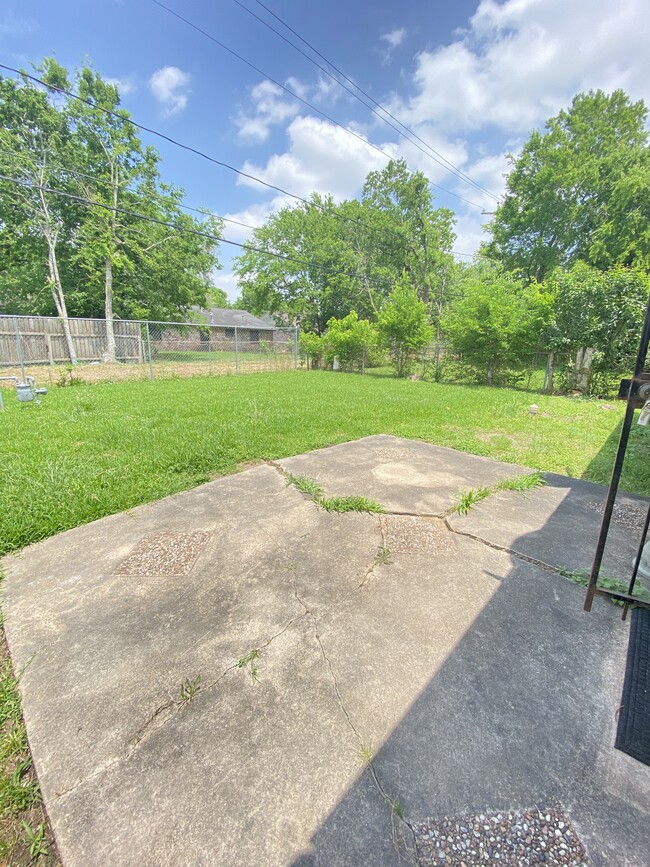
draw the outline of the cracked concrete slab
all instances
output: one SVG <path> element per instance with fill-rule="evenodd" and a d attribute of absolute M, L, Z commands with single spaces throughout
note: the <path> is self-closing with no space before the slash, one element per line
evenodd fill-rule
<path fill-rule="evenodd" d="M 649 843 L 650 769 L 613 750 L 614 720 L 622 683 L 627 632 L 617 609 L 600 599 L 591 614 L 582 613 L 582 590 L 519 557 L 551 550 L 570 559 L 577 531 L 588 535 L 604 490 L 555 477 L 548 488 L 522 494 L 497 494 L 464 518 L 431 519 L 451 506 L 455 491 L 526 472 L 520 468 L 392 437 L 374 437 L 253 469 L 59 535 L 5 560 L 4 609 L 7 639 L 21 679 L 24 713 L 36 768 L 65 867 L 104 865 L 358 865 L 394 866 L 409 857 L 410 822 L 436 815 L 561 803 L 577 826 L 595 864 L 638 864 Z M 356 494 L 376 499 L 397 514 L 328 514 L 286 482 L 281 470 L 318 479 L 331 495 Z M 619 561 L 625 562 L 629 540 L 616 536 Z M 192 700 L 182 701 L 182 684 L 195 684 Z M 407 822 L 392 807 L 397 798 Z M 569 533 L 561 516 L 572 514 Z"/>

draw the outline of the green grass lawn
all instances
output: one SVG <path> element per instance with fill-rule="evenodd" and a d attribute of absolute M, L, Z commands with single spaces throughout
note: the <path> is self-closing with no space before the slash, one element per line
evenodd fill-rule
<path fill-rule="evenodd" d="M 186 351 L 164 350 L 153 352 L 153 361 L 202 362 L 233 362 L 237 359 L 245 361 L 254 361 L 258 362 L 278 356 L 283 357 L 287 356 L 292 357 L 292 346 L 284 348 L 270 349 L 266 351 L 239 349 L 237 353 L 233 351 L 219 350 L 194 351 L 190 350 Z"/>
<path fill-rule="evenodd" d="M 241 464 L 286 456 L 372 434 L 384 433 L 410 437 L 536 468 L 608 483 L 623 407 L 604 408 L 601 401 L 535 395 L 521 391 L 435 384 L 383 377 L 324 372 L 290 371 L 246 376 L 128 382 L 52 389 L 40 407 L 18 405 L 13 394 L 5 392 L 6 412 L 0 415 L 0 554 L 77 525 L 192 487 L 217 475 L 235 471 Z M 636 427 L 622 485 L 624 489 L 650 494 L 650 469 L 645 428 Z M 534 401 L 541 410 L 533 417 L 527 410 Z"/>

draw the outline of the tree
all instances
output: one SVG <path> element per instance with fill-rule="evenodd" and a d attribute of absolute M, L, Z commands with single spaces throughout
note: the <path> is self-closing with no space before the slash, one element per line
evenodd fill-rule
<path fill-rule="evenodd" d="M 304 329 L 323 334 L 330 318 L 346 316 L 354 306 L 364 307 L 364 286 L 356 277 L 354 252 L 345 237 L 341 221 L 334 216 L 337 208 L 332 199 L 313 194 L 309 204 L 284 208 L 271 216 L 263 226 L 255 230 L 250 246 L 235 261 L 235 269 L 242 292 L 240 304 L 257 315 L 266 312 L 283 315 L 288 321 L 301 324 Z"/>
<path fill-rule="evenodd" d="M 408 276 L 405 272 L 397 282 L 387 303 L 380 312 L 378 319 L 380 339 L 389 352 L 392 363 L 398 376 L 403 377 L 410 373 L 417 354 L 430 343 L 433 337 L 433 328 L 429 321 L 427 305 L 418 298 L 417 290 L 411 283 Z"/>
<path fill-rule="evenodd" d="M 120 108 L 119 91 L 86 65 L 76 73 L 74 86 L 84 101 L 59 99 L 57 88 L 71 89 L 67 71 L 51 59 L 43 61 L 41 74 L 48 87 L 43 91 L 26 78 L 20 83 L 0 76 L 0 173 L 14 180 L 0 183 L 0 247 L 5 255 L 0 266 L 0 299 L 9 311 L 56 313 L 63 321 L 70 357 L 76 360 L 68 325 L 68 314 L 106 317 L 107 360 L 115 360 L 114 317 L 180 318 L 192 305 L 203 305 L 218 264 L 218 240 L 222 227 L 221 220 L 207 213 L 202 219 L 187 215 L 182 208 L 183 190 L 160 180 L 158 152 L 142 146 L 127 112 Z M 42 287 L 50 288 L 55 307 L 43 304 Z"/>
<path fill-rule="evenodd" d="M 47 191 L 52 188 L 65 190 L 69 182 L 59 168 L 72 153 L 70 132 L 65 117 L 50 104 L 46 94 L 34 87 L 27 79 L 22 83 L 0 77 L 0 173 L 10 180 L 0 181 L 0 229 L 9 267 L 4 279 L 12 280 L 11 264 L 20 264 L 23 277 L 28 275 L 48 287 L 58 315 L 61 319 L 70 361 L 76 365 L 77 358 L 70 330 L 67 305 L 60 265 L 61 246 L 71 243 L 74 225 L 74 209 L 65 207 L 63 199 Z M 11 289 L 20 291 L 21 287 L 14 284 Z"/>
<path fill-rule="evenodd" d="M 502 263 L 506 270 L 515 271 L 529 280 L 543 281 L 556 267 L 567 267 L 580 260 L 603 270 L 614 265 L 649 267 L 650 263 L 650 157 L 646 128 L 647 108 L 642 101 L 632 102 L 621 89 L 609 95 L 599 90 L 576 95 L 570 108 L 547 121 L 545 133 L 534 130 L 517 160 L 510 157 L 513 169 L 508 178 L 505 201 L 498 208 L 490 227 L 493 237 L 487 248 L 490 255 Z"/>
<path fill-rule="evenodd" d="M 628 372 L 632 367 L 650 287 L 650 278 L 639 270 L 627 269 L 619 266 L 604 272 L 580 262 L 567 271 L 557 270 L 547 282 L 547 290 L 553 301 L 553 313 L 549 335 L 549 346 L 555 351 L 572 353 L 574 360 L 569 369 L 570 376 L 568 385 L 586 392 L 590 391 L 593 372 L 613 374 Z"/>
<path fill-rule="evenodd" d="M 444 208 L 434 208 L 428 180 L 422 172 L 410 172 L 404 160 L 391 160 L 383 170 L 370 172 L 364 184 L 362 202 L 383 216 L 383 230 L 380 236 L 381 259 L 392 274 L 393 282 L 405 271 L 421 300 L 428 304 L 444 294 L 444 272 L 453 258 L 450 253 L 455 238 L 453 212 Z"/>
<path fill-rule="evenodd" d="M 501 371 L 530 359 L 531 354 L 543 345 L 544 332 L 551 315 L 551 299 L 541 286 L 535 283 L 524 285 L 512 276 L 489 264 L 483 263 L 473 267 L 465 276 L 462 295 L 453 301 L 443 315 L 441 325 L 443 332 L 451 347 L 483 372 L 489 385 L 495 384 Z"/>

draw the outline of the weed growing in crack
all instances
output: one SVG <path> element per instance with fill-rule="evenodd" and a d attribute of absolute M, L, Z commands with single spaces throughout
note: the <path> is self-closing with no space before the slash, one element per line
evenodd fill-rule
<path fill-rule="evenodd" d="M 382 513 L 386 510 L 378 503 L 365 497 L 355 496 L 344 497 L 322 498 L 315 500 L 317 505 L 329 512 L 336 512 L 340 513 L 351 512 Z"/>
<path fill-rule="evenodd" d="M 465 516 L 473 506 L 497 492 L 503 490 L 509 490 L 521 492 L 526 492 L 537 487 L 544 486 L 546 482 L 541 472 L 537 471 L 532 473 L 501 480 L 494 485 L 465 491 L 457 494 L 457 501 L 450 511 Z"/>
<path fill-rule="evenodd" d="M 456 512 L 461 515 L 466 515 L 473 506 L 485 499 L 492 493 L 492 489 L 487 487 L 476 489 L 470 489 L 464 492 L 459 493 L 457 497 L 457 503 L 452 507 L 451 511 Z"/>
<path fill-rule="evenodd" d="M 185 703 L 189 702 L 199 693 L 201 686 L 201 676 L 198 675 L 193 679 L 186 678 L 181 685 L 180 690 L 180 702 Z"/>
<path fill-rule="evenodd" d="M 598 579 L 597 585 L 604 589 L 622 593 L 628 593 L 628 583 L 620 579 L 601 575 Z M 587 587 L 589 582 L 589 573 L 585 571 L 579 570 L 571 571 L 560 568 L 559 573 L 568 580 L 577 585 L 583 587 Z M 643 585 L 635 584 L 634 593 L 640 600 L 650 602 L 650 592 Z M 625 603 L 621 600 L 610 598 L 608 599 L 611 603 L 622 607 Z"/>
<path fill-rule="evenodd" d="M 389 547 L 385 546 L 381 546 L 378 548 L 378 552 L 375 557 L 375 565 L 391 565 L 393 562 L 391 555 L 391 551 Z"/>
<path fill-rule="evenodd" d="M 363 765 L 367 766 L 371 764 L 373 758 L 374 752 L 372 745 L 369 745 L 362 743 L 358 751 L 358 756 Z"/>
<path fill-rule="evenodd" d="M 398 798 L 392 803 L 392 809 L 396 816 L 403 821 L 405 820 L 405 813 L 403 807 L 400 802 Z"/>
<path fill-rule="evenodd" d="M 238 669 L 244 668 L 248 665 L 250 665 L 250 672 L 252 680 L 254 683 L 258 682 L 260 678 L 259 671 L 259 667 L 256 661 L 261 656 L 261 651 L 257 649 L 253 649 L 245 656 L 240 659 L 237 664 Z"/>
<path fill-rule="evenodd" d="M 287 485 L 291 485 L 301 492 L 307 494 L 315 500 L 323 496 L 324 491 L 322 485 L 306 477 L 295 476 L 290 474 L 287 477 Z"/>
<path fill-rule="evenodd" d="M 532 489 L 546 485 L 546 481 L 541 471 L 535 471 L 533 473 L 499 481 L 494 487 L 495 490 L 512 490 L 521 492 L 525 492 Z"/>

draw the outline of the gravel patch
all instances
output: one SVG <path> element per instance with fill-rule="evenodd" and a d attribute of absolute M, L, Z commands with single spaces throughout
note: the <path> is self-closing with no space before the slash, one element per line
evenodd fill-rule
<path fill-rule="evenodd" d="M 209 533 L 202 531 L 195 531 L 185 533 L 161 532 L 146 535 L 116 570 L 114 574 L 138 576 L 169 576 L 189 574 L 201 551 L 210 537 Z"/>
<path fill-rule="evenodd" d="M 622 503 L 615 503 L 613 508 L 612 517 L 613 522 L 628 529 L 635 530 L 642 530 L 646 518 L 647 510 L 634 505 Z M 605 509 L 605 503 L 601 502 L 588 502 L 587 507 L 602 516 Z"/>
<path fill-rule="evenodd" d="M 422 518 L 411 516 L 395 516 L 391 515 L 382 517 L 381 521 L 386 545 L 392 553 L 435 554 L 454 550 L 455 546 L 453 535 L 447 529 L 443 521 L 439 519 Z"/>
<path fill-rule="evenodd" d="M 583 846 L 565 813 L 557 809 L 549 809 L 473 815 L 435 820 L 431 819 L 413 826 L 415 835 L 419 867 L 437 867 L 442 864 L 451 867 L 473 867 L 477 865 L 512 865 L 518 867 L 541 864 L 587 867 L 590 863 Z"/>

